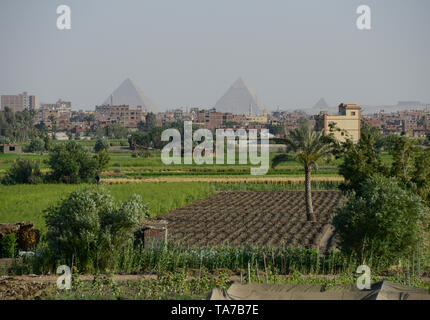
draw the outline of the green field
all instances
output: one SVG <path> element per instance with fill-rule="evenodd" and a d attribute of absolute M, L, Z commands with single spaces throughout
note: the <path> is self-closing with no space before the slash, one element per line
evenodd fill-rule
<path fill-rule="evenodd" d="M 72 191 L 76 189 L 85 187 L 85 185 L 47 184 L 40 185 L 28 185 L 0 186 L 0 222 L 9 222 L 30 221 L 34 222 L 37 228 L 45 229 L 43 210 L 52 205 Z M 182 206 L 194 200 L 205 197 L 215 192 L 215 186 L 205 183 L 148 183 L 146 184 L 132 184 L 112 185 L 106 186 L 116 200 L 125 200 L 131 197 L 133 193 L 141 195 L 144 202 L 148 204 L 148 209 L 153 216 Z"/>
<path fill-rule="evenodd" d="M 157 150 L 152 150 L 149 157 L 134 157 L 133 152 L 125 147 L 116 146 L 109 150 L 110 160 L 105 176 L 111 177 L 126 178 L 130 177 L 137 178 L 163 176 L 194 175 L 205 176 L 209 175 L 216 176 L 232 175 L 251 176 L 250 171 L 251 167 L 257 167 L 260 165 L 221 164 L 187 165 L 183 164 L 175 165 L 165 165 L 161 160 L 161 153 Z M 45 161 L 48 157 L 47 155 L 29 154 L 13 155 L 15 154 L 0 154 L 0 175 L 4 175 L 8 169 L 17 158 L 21 158 L 39 161 L 41 165 L 42 170 L 47 171 L 48 167 Z M 301 175 L 304 173 L 303 168 L 298 162 L 292 160 L 281 164 L 275 169 L 270 169 L 267 175 Z M 313 173 L 314 175 L 329 176 L 336 176 L 338 173 L 338 166 L 344 161 L 340 158 L 329 161 L 323 161 L 319 162 L 319 169 Z M 383 153 L 382 158 L 385 163 L 391 163 L 391 156 L 387 153 Z M 81 143 L 90 150 L 92 141 L 81 141 Z M 270 160 L 277 154 L 271 153 Z M 118 140 L 114 143 L 119 144 Z M 235 161 L 238 162 L 238 156 Z"/>

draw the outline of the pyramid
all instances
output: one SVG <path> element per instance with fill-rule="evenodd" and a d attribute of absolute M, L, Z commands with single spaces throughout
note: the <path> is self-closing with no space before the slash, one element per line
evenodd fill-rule
<path fill-rule="evenodd" d="M 142 110 L 146 111 L 155 112 L 157 111 L 157 109 L 150 99 L 149 99 L 143 94 L 142 90 L 137 87 L 128 77 L 105 101 L 104 104 L 115 105 L 113 106 L 122 105 L 128 105 L 132 108 L 136 108 L 138 106 L 142 106 Z"/>
<path fill-rule="evenodd" d="M 250 105 L 252 105 L 252 115 L 261 115 L 265 107 L 264 105 L 257 97 L 248 87 L 242 78 L 240 76 L 227 91 L 218 101 L 215 106 L 215 109 L 219 112 L 230 112 L 236 114 L 249 114 Z"/>
<path fill-rule="evenodd" d="M 328 106 L 324 98 L 320 98 L 322 99 L 319 99 L 317 103 L 315 104 L 313 108 L 316 109 L 327 109 L 328 107 Z"/>

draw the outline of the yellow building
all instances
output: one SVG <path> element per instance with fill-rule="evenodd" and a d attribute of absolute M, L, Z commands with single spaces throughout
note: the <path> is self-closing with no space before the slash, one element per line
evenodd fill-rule
<path fill-rule="evenodd" d="M 267 109 L 264 109 L 264 112 L 262 116 L 253 116 L 252 113 L 252 105 L 250 105 L 249 115 L 246 118 L 249 123 L 263 123 L 263 124 L 268 122 L 268 114 Z"/>
<path fill-rule="evenodd" d="M 354 142 L 358 142 L 360 139 L 360 130 L 361 112 L 361 108 L 356 104 L 349 103 L 347 104 L 343 103 L 339 105 L 339 111 L 337 115 L 332 115 L 325 113 L 319 115 L 316 119 L 316 129 L 320 130 L 324 129 L 324 134 L 333 134 L 335 138 L 340 141 L 344 141 L 348 138 Z"/>

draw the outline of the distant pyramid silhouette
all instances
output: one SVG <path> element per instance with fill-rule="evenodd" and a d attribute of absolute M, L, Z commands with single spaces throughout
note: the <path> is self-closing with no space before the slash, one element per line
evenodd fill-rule
<path fill-rule="evenodd" d="M 320 98 L 322 99 L 319 99 L 317 103 L 315 104 L 313 108 L 317 109 L 321 109 L 328 108 L 328 106 L 324 98 Z"/>
<path fill-rule="evenodd" d="M 104 104 L 121 105 L 128 105 L 132 108 L 136 108 L 138 106 L 142 106 L 142 109 L 149 112 L 156 112 L 157 109 L 150 99 L 143 94 L 142 90 L 137 87 L 128 77 L 127 79 L 123 81 L 121 85 L 105 100 Z"/>
<path fill-rule="evenodd" d="M 262 114 L 265 106 L 249 88 L 240 76 L 227 91 L 218 101 L 215 106 L 216 110 L 220 112 L 231 112 L 235 114 L 249 114 L 250 105 L 252 105 L 252 111 L 253 115 Z"/>

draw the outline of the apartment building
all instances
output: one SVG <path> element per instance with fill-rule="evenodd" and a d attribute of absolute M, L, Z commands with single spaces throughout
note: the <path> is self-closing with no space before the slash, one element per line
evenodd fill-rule
<path fill-rule="evenodd" d="M 340 141 L 344 141 L 348 138 L 355 142 L 360 140 L 361 109 L 357 104 L 349 103 L 343 103 L 339 105 L 339 112 L 335 115 L 331 115 L 324 112 L 316 117 L 316 121 L 315 126 L 318 131 L 323 129 L 325 134 L 333 134 L 335 138 Z"/>
<path fill-rule="evenodd" d="M 32 95 L 28 95 L 27 91 L 22 93 L 23 94 L 13 95 L 2 95 L 1 98 L 1 107 L 2 111 L 6 107 L 12 108 L 11 109 L 16 112 L 18 111 L 22 111 L 25 109 L 32 110 L 36 110 L 37 106 L 36 100 L 36 96 Z"/>

